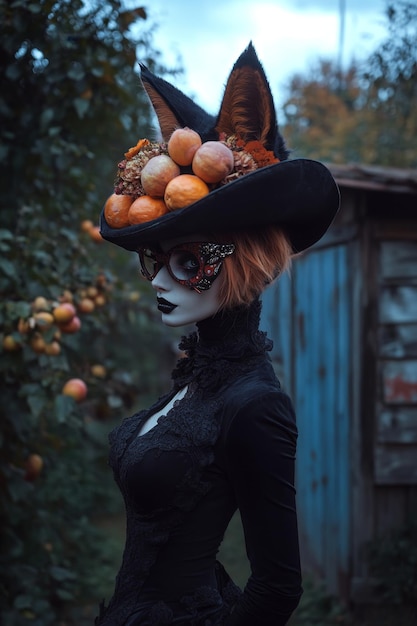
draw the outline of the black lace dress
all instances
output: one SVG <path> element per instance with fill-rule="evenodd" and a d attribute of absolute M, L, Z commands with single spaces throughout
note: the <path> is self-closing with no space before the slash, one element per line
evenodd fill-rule
<path fill-rule="evenodd" d="M 127 521 L 126 545 L 113 596 L 107 607 L 102 606 L 96 624 L 102 626 L 158 626 L 174 624 L 178 626 L 284 626 L 297 605 L 302 592 L 299 561 L 294 482 L 294 464 L 297 434 L 293 410 L 289 398 L 280 390 L 267 353 L 271 346 L 264 333 L 258 331 L 260 304 L 256 301 L 253 306 L 218 315 L 198 324 L 198 332 L 183 340 L 180 346 L 186 353 L 173 372 L 173 389 L 150 408 L 125 420 L 110 435 L 110 463 L 125 501 Z M 235 586 L 215 557 L 229 521 L 238 507 L 241 513 L 252 574 L 243 592 Z M 148 432 L 138 435 L 145 422 L 174 398 L 178 391 L 187 386 L 187 393 Z"/>

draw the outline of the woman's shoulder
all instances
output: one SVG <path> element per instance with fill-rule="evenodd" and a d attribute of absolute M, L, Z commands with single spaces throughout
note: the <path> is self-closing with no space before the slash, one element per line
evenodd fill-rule
<path fill-rule="evenodd" d="M 276 375 L 271 362 L 267 355 L 262 355 L 262 357 L 250 360 L 248 360 L 244 367 L 234 371 L 232 375 L 225 380 L 224 391 L 224 399 L 227 404 L 242 406 L 260 398 L 266 393 L 273 392 L 282 393 L 280 382 Z"/>
<path fill-rule="evenodd" d="M 225 389 L 223 397 L 223 432 L 226 436 L 232 429 L 236 428 L 250 432 L 260 426 L 283 426 L 296 434 L 296 419 L 292 401 L 285 391 L 283 391 L 271 365 L 268 367 L 256 367 L 245 375 L 234 380 Z"/>

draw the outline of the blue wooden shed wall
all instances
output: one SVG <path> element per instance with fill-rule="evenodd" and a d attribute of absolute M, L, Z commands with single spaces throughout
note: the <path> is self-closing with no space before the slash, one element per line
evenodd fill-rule
<path fill-rule="evenodd" d="M 284 388 L 291 396 L 296 410 L 299 435 L 296 470 L 297 474 L 298 514 L 303 568 L 318 575 L 326 581 L 328 590 L 343 597 L 348 595 L 350 544 L 351 488 L 350 483 L 351 349 L 350 331 L 351 327 L 348 244 L 341 244 L 331 247 L 314 249 L 295 261 L 290 276 L 284 276 L 263 295 L 262 326 L 274 342 L 274 348 L 271 354 L 275 368 Z"/>

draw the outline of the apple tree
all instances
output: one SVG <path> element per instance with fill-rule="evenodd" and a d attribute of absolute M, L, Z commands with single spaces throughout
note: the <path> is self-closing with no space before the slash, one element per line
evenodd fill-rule
<path fill-rule="evenodd" d="M 0 560 L 0 622 L 6 626 L 91 624 L 95 609 L 89 607 L 100 600 L 114 574 L 113 561 L 99 525 L 119 504 L 107 465 L 107 434 L 113 423 L 159 393 L 167 375 L 157 367 L 156 353 L 164 351 L 167 373 L 176 355 L 155 323 L 146 285 L 138 284 L 138 271 L 132 256 L 103 241 L 97 232 L 98 214 L 111 189 L 115 166 L 127 148 L 147 133 L 151 120 L 136 70 L 136 57 L 163 74 L 153 45 L 144 7 L 124 10 L 120 0 L 0 0 L 0 188 L 1 210 L 0 233 L 0 353 L 1 357 L 0 514 L 2 529 Z"/>

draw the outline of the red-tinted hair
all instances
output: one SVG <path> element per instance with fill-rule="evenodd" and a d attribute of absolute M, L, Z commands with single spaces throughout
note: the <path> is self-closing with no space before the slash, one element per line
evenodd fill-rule
<path fill-rule="evenodd" d="M 219 294 L 220 302 L 220 308 L 229 308 L 240 305 L 248 305 L 279 275 L 289 269 L 291 263 L 292 249 L 286 236 L 282 230 L 272 227 L 247 231 L 217 234 L 213 234 L 211 240 L 220 243 L 235 243 L 235 252 L 224 260 L 219 279 L 221 282 Z"/>

